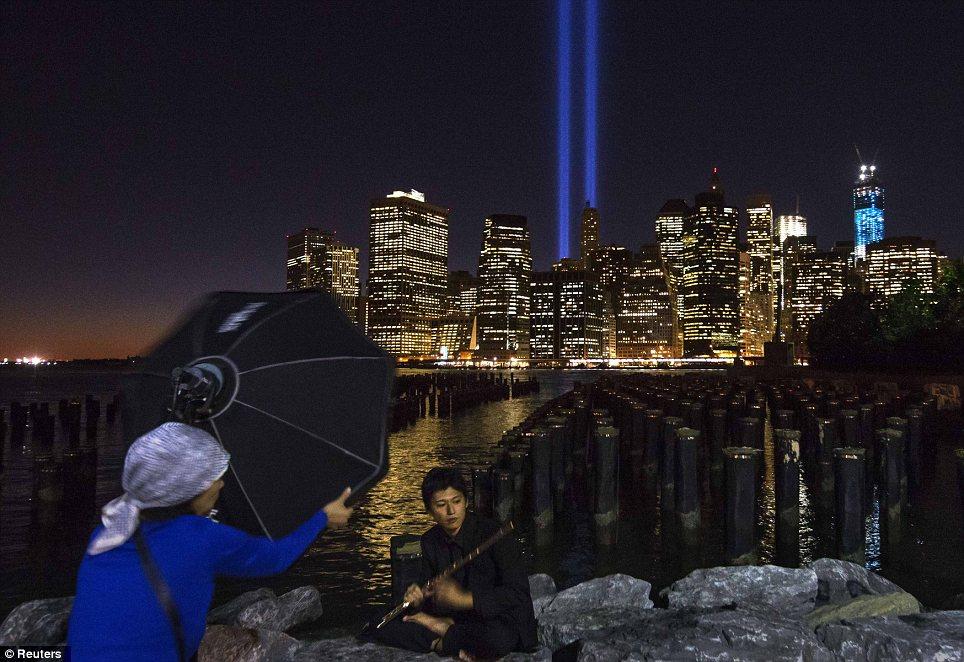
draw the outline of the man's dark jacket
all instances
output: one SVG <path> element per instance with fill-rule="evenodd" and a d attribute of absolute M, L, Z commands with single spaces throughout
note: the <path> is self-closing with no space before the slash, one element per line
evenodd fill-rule
<path fill-rule="evenodd" d="M 515 629 L 519 636 L 520 650 L 530 650 L 537 646 L 536 625 L 527 575 L 518 541 L 511 532 L 476 559 L 455 573 L 453 577 L 461 586 L 472 593 L 474 606 L 472 612 L 457 612 L 448 614 L 458 621 L 464 618 L 496 619 Z M 461 558 L 499 530 L 499 524 L 469 512 L 459 532 L 453 539 L 437 524 L 422 535 L 422 583 L 436 576 L 452 563 Z"/>

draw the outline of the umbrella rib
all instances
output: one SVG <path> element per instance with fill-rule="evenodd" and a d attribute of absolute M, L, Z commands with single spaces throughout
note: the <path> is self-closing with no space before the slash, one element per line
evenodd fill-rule
<path fill-rule="evenodd" d="M 254 368 L 239 373 L 237 374 L 242 375 L 257 371 L 262 370 L 296 364 L 315 362 L 342 360 L 386 360 L 385 356 L 338 356 L 334 357 L 329 357 L 306 359 L 296 360 L 266 365 Z"/>
<path fill-rule="evenodd" d="M 236 481 L 241 490 L 242 494 L 254 513 L 257 520 L 262 529 L 269 540 L 274 540 L 269 532 L 256 508 L 247 493 L 238 475 L 233 462 L 229 461 L 229 466 Z M 220 434 L 213 420 L 208 420 L 220 445 L 224 448 L 223 442 L 221 440 Z"/>
<path fill-rule="evenodd" d="M 223 355 L 227 356 L 249 335 L 263 324 L 276 316 L 289 310 L 294 307 L 317 297 L 317 294 L 315 297 L 307 296 L 289 304 L 260 320 L 244 332 L 234 341 L 228 349 L 223 352 Z"/>
<path fill-rule="evenodd" d="M 239 400 L 234 400 L 235 404 L 239 404 L 249 408 L 295 429 L 319 441 L 323 442 L 349 456 L 372 467 L 378 468 L 380 466 L 338 445 L 323 437 L 272 414 Z"/>

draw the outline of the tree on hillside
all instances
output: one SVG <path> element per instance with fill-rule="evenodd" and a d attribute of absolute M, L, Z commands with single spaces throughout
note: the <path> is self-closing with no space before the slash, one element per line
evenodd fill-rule
<path fill-rule="evenodd" d="M 882 336 L 887 343 L 900 344 L 910 340 L 924 332 L 933 329 L 935 325 L 934 304 L 934 297 L 926 295 L 923 291 L 920 281 L 912 279 L 905 283 L 900 292 L 889 299 L 880 320 Z"/>

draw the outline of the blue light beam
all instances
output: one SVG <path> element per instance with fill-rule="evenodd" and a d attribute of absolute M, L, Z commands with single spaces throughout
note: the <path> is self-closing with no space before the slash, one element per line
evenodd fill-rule
<path fill-rule="evenodd" d="M 570 128 L 571 116 L 571 63 L 570 59 L 571 41 L 571 0 L 559 0 L 558 6 L 557 29 L 558 64 L 557 83 L 558 124 L 557 128 L 558 142 L 557 148 L 558 174 L 558 260 L 569 256 L 570 177 L 571 143 Z"/>
<path fill-rule="evenodd" d="M 598 65 L 597 49 L 598 41 L 598 0 L 586 0 L 585 36 L 584 49 L 585 68 L 584 83 L 584 159 L 584 186 L 586 199 L 590 201 L 594 207 L 599 208 L 596 185 L 597 139 L 597 111 Z"/>

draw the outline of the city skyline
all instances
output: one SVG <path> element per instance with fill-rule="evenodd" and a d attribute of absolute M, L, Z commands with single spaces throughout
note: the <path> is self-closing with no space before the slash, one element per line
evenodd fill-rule
<path fill-rule="evenodd" d="M 118 356 L 144 351 L 204 292 L 221 289 L 284 290 L 284 235 L 309 226 L 332 229 L 344 243 L 361 248 L 362 280 L 367 266 L 368 201 L 393 190 L 414 188 L 452 210 L 448 270 L 475 269 L 483 218 L 497 213 L 528 217 L 535 271 L 547 270 L 556 250 L 556 4 L 447 8 L 409 12 L 390 4 L 348 11 L 326 4 L 292 17 L 280 9 L 232 13 L 215 7 L 192 9 L 202 20 L 184 22 L 175 12 L 94 6 L 40 9 L 11 3 L 2 7 L 8 128 L 2 140 L 8 182 L 1 207 L 5 228 L 0 356 L 39 354 L 56 358 Z M 872 14 L 829 5 L 743 8 L 599 5 L 597 179 L 601 245 L 624 244 L 633 250 L 655 239 L 654 220 L 663 202 L 702 190 L 710 167 L 719 167 L 735 207 L 753 193 L 770 192 L 774 218 L 799 210 L 824 248 L 853 236 L 852 184 L 858 163 L 852 145 L 877 156 L 887 197 L 885 236 L 921 235 L 953 258 L 963 253 L 954 193 L 941 182 L 957 155 L 945 137 L 961 124 L 950 81 L 960 54 L 959 36 L 940 29 L 962 11 L 954 5 L 876 7 Z M 583 84 L 583 4 L 575 2 L 572 70 L 574 91 Z M 578 216 L 585 199 L 580 168 L 572 168 L 569 246 L 578 246 Z M 578 121 L 573 128 L 573 163 L 581 163 L 583 137 Z M 290 57 L 282 48 L 263 50 L 271 42 L 310 44 Z M 412 35 L 436 31 L 442 39 L 403 46 Z M 500 34 L 494 44 L 471 34 Z M 78 25 L 84 40 L 66 38 Z M 576 98 L 572 117 L 584 116 Z"/>

